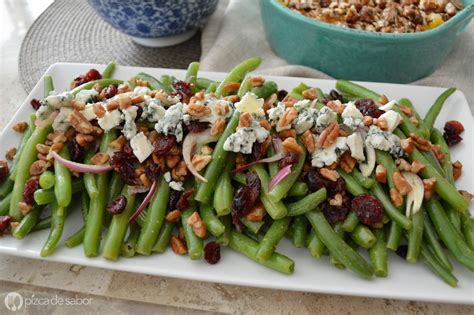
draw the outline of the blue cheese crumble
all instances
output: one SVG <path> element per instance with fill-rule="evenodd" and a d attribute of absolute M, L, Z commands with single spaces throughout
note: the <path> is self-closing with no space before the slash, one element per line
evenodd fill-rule
<path fill-rule="evenodd" d="M 260 127 L 259 123 L 254 120 L 252 127 L 246 127 L 240 128 L 234 133 L 229 136 L 226 140 L 223 147 L 225 151 L 239 152 L 244 154 L 248 154 L 252 153 L 252 148 L 254 143 L 257 142 L 261 143 L 265 141 L 270 134 L 269 131 L 264 128 Z"/>
<path fill-rule="evenodd" d="M 340 155 L 341 155 L 348 150 L 347 139 L 346 137 L 338 137 L 334 144 L 325 149 L 321 148 L 316 149 L 313 153 L 311 163 L 313 167 L 317 167 L 322 168 L 320 167 L 328 166 L 336 162 Z"/>
<path fill-rule="evenodd" d="M 65 132 L 70 126 L 69 120 L 68 119 L 69 115 L 72 111 L 72 109 L 67 107 L 62 107 L 59 111 L 58 115 L 55 118 L 52 124 L 53 130 L 58 131 Z"/>
<path fill-rule="evenodd" d="M 75 97 L 76 100 L 81 101 L 85 103 L 89 103 L 94 101 L 95 97 L 99 95 L 99 93 L 94 89 L 90 90 L 82 90 L 77 93 Z"/>
<path fill-rule="evenodd" d="M 107 111 L 104 115 L 104 116 L 98 119 L 98 123 L 101 128 L 106 132 L 119 125 L 120 125 L 122 118 L 122 116 L 119 110 L 114 110 L 109 112 Z"/>
<path fill-rule="evenodd" d="M 404 152 L 401 146 L 399 137 L 391 133 L 383 131 L 379 127 L 372 125 L 370 127 L 365 140 L 365 143 L 370 145 L 376 149 L 388 152 L 396 157 L 400 157 L 404 156 Z"/>
<path fill-rule="evenodd" d="M 171 134 L 175 136 L 177 141 L 181 142 L 183 138 L 183 127 L 182 127 L 184 107 L 182 103 L 178 103 L 171 106 L 167 109 L 165 114 L 162 119 L 159 120 L 157 124 L 155 124 L 155 130 L 160 133 L 167 135 Z"/>
<path fill-rule="evenodd" d="M 363 119 L 363 115 L 362 114 L 352 102 L 349 102 L 343 111 L 341 115 L 343 119 L 343 124 L 347 126 L 352 130 L 354 130 L 358 128 L 364 127 Z"/>
<path fill-rule="evenodd" d="M 151 143 L 148 139 L 144 134 L 145 133 L 141 132 L 137 134 L 130 140 L 130 144 L 134 154 L 136 156 L 140 163 L 141 163 L 147 159 L 152 153 L 154 149 L 153 145 Z"/>
<path fill-rule="evenodd" d="M 315 125 L 318 114 L 316 109 L 312 108 L 302 108 L 294 122 L 294 126 L 297 133 L 298 134 L 302 134 L 313 127 Z"/>
<path fill-rule="evenodd" d="M 131 107 L 122 110 L 122 118 L 125 122 L 124 126 L 123 127 L 122 132 L 126 138 L 130 140 L 132 138 L 136 135 L 137 131 L 137 127 L 135 123 L 135 119 L 137 116 L 137 109 L 139 109 L 135 106 L 131 106 Z"/>
<path fill-rule="evenodd" d="M 318 116 L 316 120 L 316 128 L 315 126 L 316 131 L 320 133 L 325 129 L 332 123 L 337 121 L 337 114 L 327 106 L 323 106 L 325 107 L 322 107 L 318 114 Z"/>

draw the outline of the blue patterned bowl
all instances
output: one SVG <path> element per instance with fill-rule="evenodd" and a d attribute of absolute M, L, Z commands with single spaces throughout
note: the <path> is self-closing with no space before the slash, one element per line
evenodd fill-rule
<path fill-rule="evenodd" d="M 89 3 L 102 18 L 114 28 L 132 37 L 134 41 L 145 46 L 158 47 L 162 47 L 174 45 L 184 41 L 192 37 L 200 26 L 204 24 L 210 16 L 217 8 L 218 0 L 88 0 Z"/>

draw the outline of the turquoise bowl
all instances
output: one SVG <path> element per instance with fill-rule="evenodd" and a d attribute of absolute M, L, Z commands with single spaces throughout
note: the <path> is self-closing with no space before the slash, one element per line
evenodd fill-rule
<path fill-rule="evenodd" d="M 445 23 L 434 29 L 418 33 L 377 33 L 345 28 L 322 22 L 306 17 L 285 7 L 277 0 L 260 0 L 261 14 L 268 42 L 275 52 L 290 63 L 304 65 L 317 69 L 334 77 L 352 80 L 403 83 L 414 81 L 433 73 L 442 64 L 453 48 L 456 40 L 474 16 L 474 0 L 464 0 L 465 8 Z"/>

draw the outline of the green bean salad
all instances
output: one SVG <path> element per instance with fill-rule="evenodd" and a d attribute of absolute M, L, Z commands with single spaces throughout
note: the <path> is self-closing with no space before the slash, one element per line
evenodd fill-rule
<path fill-rule="evenodd" d="M 86 257 L 102 256 L 114 261 L 120 258 L 163 253 L 170 247 L 174 253 L 214 264 L 220 260 L 221 246 L 226 246 L 269 268 L 288 274 L 294 273 L 295 261 L 275 250 L 281 240 L 287 238 L 297 247 L 307 250 L 316 260 L 326 255 L 335 267 L 349 270 L 366 279 L 388 276 L 388 251 L 394 251 L 409 263 L 421 261 L 437 276 L 452 287 L 458 285 L 450 260 L 454 260 L 474 272 L 474 221 L 469 212 L 470 194 L 455 187 L 455 182 L 462 174 L 462 162 L 451 160 L 449 148 L 462 140 L 463 125 L 457 121 L 447 121 L 443 132 L 435 128 L 434 123 L 445 102 L 456 89 L 451 88 L 442 93 L 423 118 L 408 99 L 388 100 L 386 96 L 346 80 L 337 80 L 335 90 L 327 91 L 301 83 L 289 91 L 281 90 L 275 82 L 250 73 L 260 66 L 261 58 L 251 58 L 238 65 L 220 82 L 201 77 L 197 61 L 190 64 L 183 79 L 165 74 L 158 78 L 142 72 L 125 81 L 113 77 L 115 65 L 110 63 L 102 73 L 94 69 L 73 79 L 70 91 L 56 92 L 52 76 L 44 77 L 44 98 L 31 100 L 33 110 L 29 122 L 18 122 L 13 129 L 23 135 L 20 146 L 8 150 L 5 161 L 0 161 L 0 232 L 21 240 L 37 230 L 49 229 L 49 235 L 40 252 L 41 256 L 51 256 L 59 246 L 82 246 Z M 69 212 L 81 208 L 83 226 L 71 235 L 62 235 Z"/>

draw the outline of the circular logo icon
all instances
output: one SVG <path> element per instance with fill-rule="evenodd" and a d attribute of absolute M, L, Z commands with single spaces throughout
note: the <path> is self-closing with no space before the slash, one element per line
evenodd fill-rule
<path fill-rule="evenodd" d="M 16 292 L 10 292 L 5 296 L 4 303 L 7 309 L 11 311 L 16 311 L 21 309 L 23 305 L 23 299 L 22 295 Z"/>

